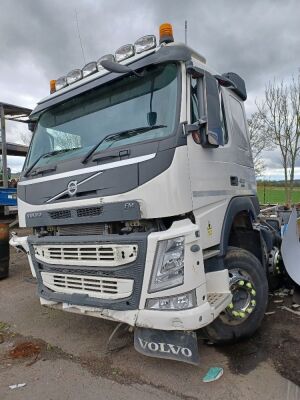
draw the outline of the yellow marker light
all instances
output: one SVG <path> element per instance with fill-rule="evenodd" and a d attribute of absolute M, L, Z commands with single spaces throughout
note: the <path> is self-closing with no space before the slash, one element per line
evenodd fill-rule
<path fill-rule="evenodd" d="M 173 33 L 173 29 L 171 24 L 169 23 L 164 23 L 160 25 L 159 30 L 160 44 L 163 43 L 169 43 L 174 41 Z"/>
<path fill-rule="evenodd" d="M 50 94 L 54 93 L 56 90 L 56 80 L 50 80 Z"/>
<path fill-rule="evenodd" d="M 256 305 L 256 301 L 255 300 L 251 300 L 251 305 L 254 306 Z"/>
<path fill-rule="evenodd" d="M 252 284 L 249 282 L 247 284 L 246 282 L 246 286 L 249 288 L 252 288 Z"/>
<path fill-rule="evenodd" d="M 252 288 L 251 293 L 254 297 L 256 295 L 256 291 L 253 289 Z"/>
<path fill-rule="evenodd" d="M 245 282 L 242 280 L 241 280 L 237 283 L 241 286 L 243 286 Z"/>

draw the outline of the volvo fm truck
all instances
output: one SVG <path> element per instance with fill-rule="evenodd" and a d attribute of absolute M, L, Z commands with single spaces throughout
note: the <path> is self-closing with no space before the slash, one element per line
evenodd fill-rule
<path fill-rule="evenodd" d="M 33 234 L 26 237 L 13 237 L 10 243 L 26 251 L 32 273 L 36 278 L 40 303 L 45 306 L 125 323 L 133 327 L 137 350 L 148 355 L 173 358 L 194 363 L 198 356 L 196 333 L 200 328 L 207 338 L 215 343 L 227 343 L 252 335 L 260 325 L 266 309 L 268 297 L 268 278 L 278 261 L 278 236 L 275 228 L 258 222 L 259 209 L 254 171 L 244 106 L 247 95 L 244 81 L 238 74 L 231 72 L 220 74 L 208 66 L 204 57 L 186 45 L 174 42 L 171 24 L 162 24 L 158 45 L 154 35 L 143 36 L 133 44 L 124 45 L 116 51 L 50 82 L 51 94 L 37 104 L 30 117 L 33 137 L 18 188 L 19 226 L 33 228 Z"/>

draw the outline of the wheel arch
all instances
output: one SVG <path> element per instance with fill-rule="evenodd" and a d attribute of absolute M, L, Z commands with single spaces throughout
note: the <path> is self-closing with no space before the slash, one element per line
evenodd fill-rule
<path fill-rule="evenodd" d="M 249 251 L 257 257 L 261 261 L 263 265 L 265 264 L 262 250 L 261 235 L 260 230 L 253 229 L 253 221 L 255 221 L 260 210 L 258 200 L 256 196 L 242 196 L 231 199 L 226 211 L 222 228 L 220 244 L 220 256 L 225 256 L 229 246 L 239 247 Z"/>

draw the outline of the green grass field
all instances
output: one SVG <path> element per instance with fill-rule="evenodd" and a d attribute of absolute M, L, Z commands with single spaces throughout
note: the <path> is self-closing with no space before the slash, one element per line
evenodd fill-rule
<path fill-rule="evenodd" d="M 265 204 L 271 204 L 275 203 L 284 204 L 285 200 L 284 187 L 268 186 L 263 187 L 263 185 L 258 185 L 258 195 L 260 203 Z M 300 203 L 300 187 L 295 187 L 293 193 L 292 198 L 292 202 L 295 203 Z"/>

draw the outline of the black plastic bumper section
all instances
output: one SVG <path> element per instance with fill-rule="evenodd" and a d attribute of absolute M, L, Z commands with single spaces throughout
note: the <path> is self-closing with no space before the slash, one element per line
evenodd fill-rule
<path fill-rule="evenodd" d="M 114 310 L 131 310 L 138 309 L 143 282 L 144 270 L 147 248 L 147 241 L 148 233 L 135 233 L 127 235 L 85 236 L 67 237 L 57 236 L 40 238 L 35 236 L 29 236 L 28 240 L 32 261 L 36 272 L 38 284 L 38 292 L 39 296 L 47 300 L 83 306 L 104 308 Z M 48 264 L 43 263 L 36 259 L 33 245 L 64 245 L 68 245 L 72 244 L 77 245 L 125 244 L 136 244 L 138 247 L 138 255 L 134 262 L 118 267 L 73 266 Z M 57 273 L 62 274 L 89 275 L 93 276 L 130 279 L 134 280 L 133 290 L 132 295 L 126 298 L 113 300 L 94 298 L 84 294 L 68 294 L 55 292 L 44 286 L 42 281 L 41 272 Z"/>

